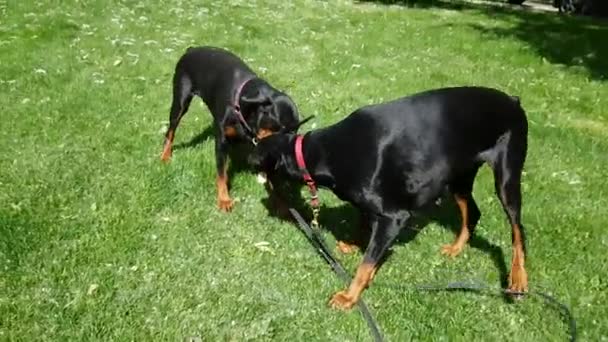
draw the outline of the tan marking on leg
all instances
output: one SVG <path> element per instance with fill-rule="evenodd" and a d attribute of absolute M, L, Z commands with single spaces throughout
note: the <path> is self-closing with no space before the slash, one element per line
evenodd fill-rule
<path fill-rule="evenodd" d="M 361 263 L 358 268 L 355 276 L 351 282 L 348 289 L 335 293 L 332 297 L 329 303 L 330 306 L 335 309 L 348 310 L 352 308 L 358 301 L 362 293 L 371 281 L 376 270 L 376 264 L 366 263 Z"/>
<path fill-rule="evenodd" d="M 512 226 L 513 242 L 513 250 L 511 270 L 509 278 L 509 290 L 519 293 L 527 292 L 528 288 L 528 280 L 527 273 L 524 266 L 525 257 L 523 249 L 523 243 L 519 225 L 515 224 Z"/>
<path fill-rule="evenodd" d="M 224 129 L 224 136 L 230 138 L 237 136 L 237 131 L 235 127 L 233 126 L 225 126 Z"/>
<path fill-rule="evenodd" d="M 467 201 L 465 198 L 455 194 L 454 196 L 457 204 L 460 210 L 461 216 L 461 229 L 458 235 L 452 244 L 449 244 L 442 246 L 441 251 L 442 254 L 447 255 L 451 257 L 455 257 L 460 254 L 465 245 L 470 237 L 468 217 L 468 210 Z"/>
<path fill-rule="evenodd" d="M 371 283 L 374 279 L 376 275 L 378 268 L 379 267 L 374 267 L 374 268 L 370 276 L 370 278 L 368 282 L 368 286 L 367 284 L 368 288 L 370 283 L 371 285 Z"/>
<path fill-rule="evenodd" d="M 341 240 L 338 240 L 336 246 L 337 248 L 341 253 L 346 254 L 350 254 L 355 252 L 358 250 L 358 246 L 356 244 Z"/>
<path fill-rule="evenodd" d="M 169 130 L 166 137 L 162 154 L 161 155 L 161 161 L 166 162 L 170 161 L 172 154 L 172 145 L 174 138 L 174 130 Z"/>
<path fill-rule="evenodd" d="M 224 171 L 222 175 L 218 175 L 216 180 L 217 192 L 217 196 L 218 206 L 221 211 L 228 212 L 232 211 L 233 205 L 233 201 L 229 196 L 227 171 L 227 167 L 224 167 Z"/>

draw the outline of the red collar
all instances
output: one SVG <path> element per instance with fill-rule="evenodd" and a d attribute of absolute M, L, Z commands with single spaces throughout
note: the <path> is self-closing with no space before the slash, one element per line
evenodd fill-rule
<path fill-rule="evenodd" d="M 255 132 L 251 128 L 246 121 L 241 111 L 240 104 L 240 96 L 243 89 L 248 82 L 255 78 L 255 76 L 250 76 L 246 78 L 239 86 L 236 91 L 232 106 L 237 115 L 238 118 L 241 123 L 248 132 L 250 134 L 253 136 L 252 141 L 254 145 L 258 142 L 256 141 Z"/>
<path fill-rule="evenodd" d="M 297 135 L 295 143 L 295 151 L 296 161 L 298 166 L 300 170 L 303 174 L 303 178 L 307 185 L 310 191 L 311 195 L 311 204 L 314 208 L 319 206 L 319 199 L 318 199 L 316 183 L 315 183 L 306 167 L 303 151 L 303 143 L 304 135 Z"/>
<path fill-rule="evenodd" d="M 240 96 L 242 91 L 246 84 L 254 78 L 256 78 L 253 76 L 247 76 L 238 87 L 235 93 L 235 96 L 233 100 L 233 105 L 236 109 L 240 111 Z"/>

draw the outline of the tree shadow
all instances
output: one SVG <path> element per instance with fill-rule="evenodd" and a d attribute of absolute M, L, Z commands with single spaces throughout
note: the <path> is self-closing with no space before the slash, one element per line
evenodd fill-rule
<path fill-rule="evenodd" d="M 357 0 L 355 3 L 363 4 L 368 3 L 372 3 L 389 6 L 399 6 L 411 8 L 434 8 L 458 10 L 487 10 L 491 11 L 496 9 L 519 10 L 533 10 L 532 6 L 524 4 L 520 5 L 510 4 L 505 0 L 488 0 L 484 3 L 475 3 L 462 0 Z"/>
<path fill-rule="evenodd" d="M 360 3 L 372 3 L 430 9 L 435 8 L 468 11 L 474 11 L 485 15 L 493 19 L 504 17 L 509 17 L 510 27 L 499 27 L 492 25 L 457 23 L 449 24 L 454 27 L 461 25 L 478 31 L 483 35 L 493 39 L 516 39 L 526 44 L 539 56 L 551 63 L 574 68 L 582 68 L 588 72 L 590 79 L 608 81 L 608 45 L 605 40 L 608 35 L 608 20 L 600 18 L 573 16 L 558 13 L 529 10 L 531 6 L 521 5 L 505 5 L 504 2 L 495 4 L 489 3 L 477 4 L 460 1 L 420 0 L 359 0 Z"/>
<path fill-rule="evenodd" d="M 477 24 L 467 24 L 472 28 L 484 35 L 493 39 L 500 38 L 510 39 L 515 38 L 529 45 L 536 53 L 550 63 L 563 65 L 567 67 L 573 67 L 584 68 L 592 79 L 604 81 L 608 80 L 608 45 L 606 41 L 608 34 L 608 24 L 605 20 L 582 17 L 574 17 L 563 15 L 549 15 L 538 13 L 523 13 L 518 15 L 517 21 L 513 27 L 493 27 Z"/>

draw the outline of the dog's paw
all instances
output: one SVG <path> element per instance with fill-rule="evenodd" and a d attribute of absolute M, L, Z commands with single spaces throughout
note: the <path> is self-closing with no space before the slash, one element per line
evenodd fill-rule
<path fill-rule="evenodd" d="M 172 156 L 172 141 L 170 140 L 166 140 L 163 146 L 163 150 L 160 157 L 161 161 L 166 163 L 169 162 Z"/>
<path fill-rule="evenodd" d="M 352 308 L 356 303 L 355 299 L 349 296 L 346 291 L 340 291 L 334 294 L 329 302 L 329 304 L 333 309 L 337 309 L 346 311 L 352 309 Z"/>
<path fill-rule="evenodd" d="M 337 248 L 341 253 L 346 254 L 351 254 L 357 251 L 358 249 L 358 247 L 356 245 L 347 243 L 348 242 L 342 241 L 338 241 L 336 245 Z"/>
<path fill-rule="evenodd" d="M 447 244 L 442 246 L 441 250 L 441 254 L 448 256 L 453 258 L 457 256 L 461 253 L 463 249 L 463 245 L 453 244 Z"/>
<path fill-rule="evenodd" d="M 519 266 L 517 266 L 512 268 L 509 278 L 509 284 L 508 291 L 514 299 L 519 299 L 523 298 L 523 296 L 528 290 L 528 281 L 527 274 L 524 268 Z"/>
<path fill-rule="evenodd" d="M 164 149 L 161 155 L 160 159 L 163 163 L 167 163 L 170 162 L 172 155 L 171 149 Z"/>
<path fill-rule="evenodd" d="M 229 199 L 218 199 L 218 207 L 220 211 L 227 212 L 231 212 L 233 208 L 234 204 L 234 202 L 232 199 L 228 198 Z"/>

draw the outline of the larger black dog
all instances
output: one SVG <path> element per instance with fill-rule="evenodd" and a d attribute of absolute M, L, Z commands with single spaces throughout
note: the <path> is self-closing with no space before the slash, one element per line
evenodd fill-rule
<path fill-rule="evenodd" d="M 525 253 L 524 228 L 520 220 L 521 203 L 520 180 L 527 149 L 527 119 L 518 99 L 493 89 L 477 87 L 459 87 L 428 91 L 387 103 L 360 108 L 337 124 L 307 133 L 303 138 L 302 145 L 305 168 L 298 167 L 296 159 L 296 134 L 276 134 L 262 140 L 249 160 L 259 169 L 268 173 L 278 172 L 299 180 L 308 171 L 316 183 L 331 190 L 340 198 L 351 203 L 366 217 L 371 228 L 371 238 L 355 277 L 347 290 L 336 293 L 330 302 L 333 307 L 348 309 L 352 307 L 373 278 L 380 260 L 411 216 L 411 211 L 418 209 L 435 200 L 447 186 L 454 195 L 462 215 L 462 228 L 454 243 L 443 247 L 443 253 L 454 256 L 460 253 L 480 217 L 480 212 L 472 196 L 473 183 L 479 167 L 485 162 L 493 169 L 496 190 L 512 228 L 513 257 L 509 285 L 514 292 L 526 292 L 528 284 L 524 263 Z"/>
<path fill-rule="evenodd" d="M 280 130 L 288 131 L 297 127 L 299 120 L 297 107 L 288 95 L 274 88 L 267 82 L 259 77 L 237 56 L 223 49 L 212 47 L 190 47 L 178 61 L 173 78 L 173 97 L 170 113 L 170 124 L 167 131 L 161 159 L 166 162 L 171 158 L 173 141 L 178 124 L 188 110 L 191 101 L 194 95 L 201 97 L 214 117 L 216 163 L 217 167 L 217 197 L 220 210 L 231 211 L 233 203 L 228 190 L 227 162 L 229 141 L 260 139 Z"/>

